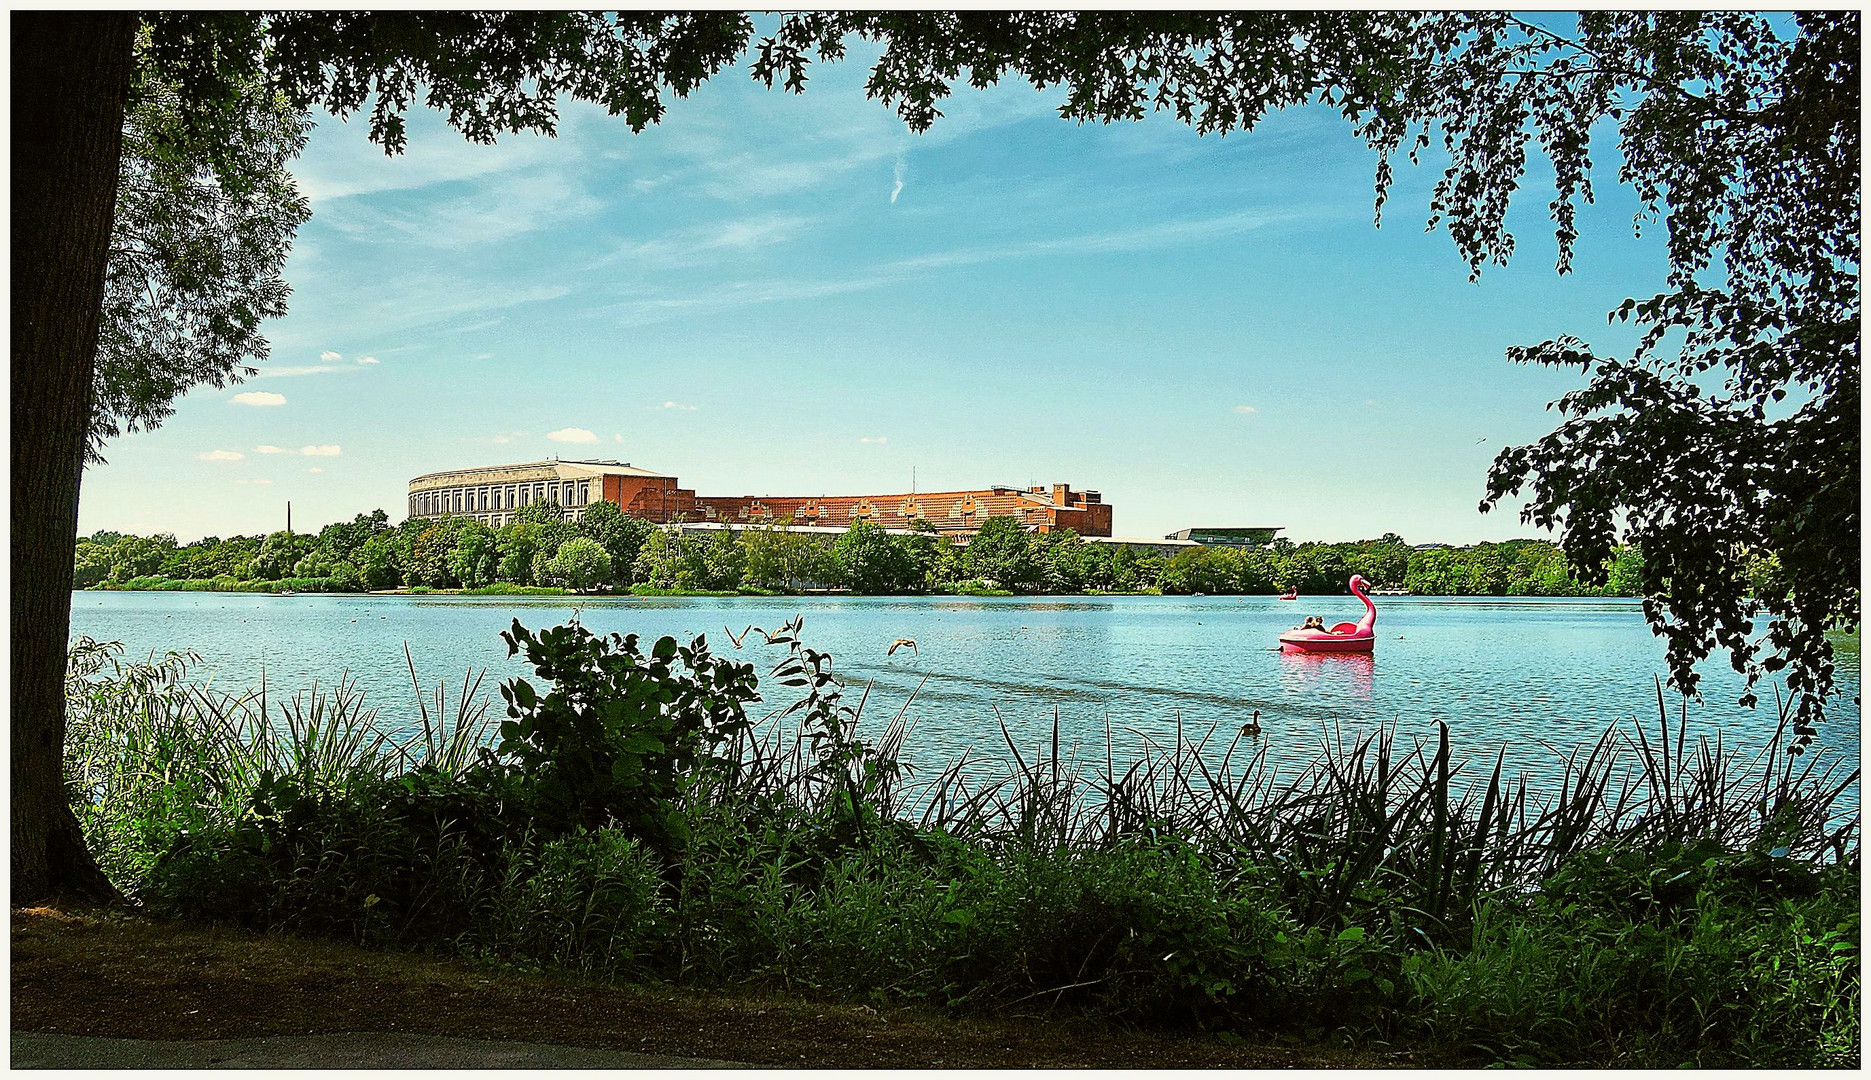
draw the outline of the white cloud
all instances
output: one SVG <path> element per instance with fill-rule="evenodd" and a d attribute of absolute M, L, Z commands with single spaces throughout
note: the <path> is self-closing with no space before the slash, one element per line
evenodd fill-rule
<path fill-rule="evenodd" d="M 374 365 L 382 363 L 379 359 L 371 355 L 367 355 L 358 358 L 356 363 L 362 365 Z"/>
<path fill-rule="evenodd" d="M 302 448 L 299 452 L 306 456 L 322 456 L 329 457 L 342 456 L 341 446 L 326 444 L 324 445 L 309 445 Z"/>
<path fill-rule="evenodd" d="M 598 436 L 590 430 L 574 427 L 568 427 L 546 433 L 546 438 L 554 442 L 584 444 L 595 443 L 600 441 Z"/>
<path fill-rule="evenodd" d="M 612 437 L 613 441 L 620 444 L 624 442 L 623 436 L 619 433 L 614 433 Z"/>
<path fill-rule="evenodd" d="M 1255 407 L 1250 405 L 1240 404 L 1233 407 L 1234 412 L 1240 414 L 1256 414 L 1259 410 Z"/>
<path fill-rule="evenodd" d="M 234 395 L 231 400 L 233 404 L 258 407 L 266 407 L 283 406 L 288 401 L 284 395 L 269 392 L 249 391 Z"/>
<path fill-rule="evenodd" d="M 241 460 L 245 457 L 239 452 L 218 449 L 196 455 L 199 460 L 218 462 L 229 462 Z"/>
<path fill-rule="evenodd" d="M 342 359 L 342 355 L 335 351 L 326 350 L 320 353 L 319 358 L 323 362 L 331 363 Z"/>
<path fill-rule="evenodd" d="M 308 469 L 307 471 L 312 474 L 323 474 L 325 471 L 324 467 L 314 466 Z"/>
<path fill-rule="evenodd" d="M 235 483 L 239 484 L 259 486 L 272 484 L 273 480 L 262 478 L 242 478 L 236 480 Z"/>
<path fill-rule="evenodd" d="M 695 411 L 697 407 L 693 405 L 681 404 L 674 401 L 665 401 L 662 406 L 663 409 L 668 410 Z"/>
<path fill-rule="evenodd" d="M 877 437 L 861 437 L 858 441 L 862 444 L 876 444 L 878 445 L 887 444 L 888 440 L 887 437 L 879 436 Z"/>
<path fill-rule="evenodd" d="M 268 444 L 263 444 L 254 448 L 254 453 L 271 455 L 274 454 L 294 454 L 296 451 L 286 448 L 279 447 Z"/>
<path fill-rule="evenodd" d="M 523 436 L 524 432 L 504 432 L 490 437 L 489 441 L 498 444 L 508 444 Z"/>
<path fill-rule="evenodd" d="M 899 150 L 895 163 L 893 174 L 894 185 L 889 196 L 889 202 L 894 205 L 904 187 L 906 167 L 905 151 Z"/>

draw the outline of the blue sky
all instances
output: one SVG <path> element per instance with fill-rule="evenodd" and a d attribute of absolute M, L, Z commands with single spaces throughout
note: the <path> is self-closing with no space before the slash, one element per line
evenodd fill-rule
<path fill-rule="evenodd" d="M 641 136 L 594 107 L 566 106 L 558 137 L 509 136 L 493 147 L 469 144 L 430 113 L 412 113 L 409 153 L 392 160 L 366 142 L 363 123 L 322 119 L 294 171 L 314 208 L 288 262 L 292 313 L 269 327 L 273 358 L 244 385 L 193 390 L 159 431 L 118 438 L 85 477 L 79 529 L 226 535 L 280 529 L 290 499 L 295 527 L 314 527 L 381 506 L 400 520 L 408 479 L 438 469 L 560 457 L 613 457 L 670 474 L 708 494 L 833 494 L 930 490 L 1055 481 L 1103 491 L 1120 535 L 1153 536 L 1191 525 L 1282 525 L 1294 539 L 1349 540 L 1395 531 L 1412 541 L 1468 542 L 1536 534 L 1508 511 L 1477 513 L 1487 467 L 1498 448 L 1551 430 L 1546 404 L 1579 383 L 1579 375 L 1510 366 L 1504 349 L 1571 332 L 1606 350 L 1627 343 L 1604 313 L 1661 283 L 1661 237 L 1632 238 L 1633 197 L 1617 185 L 1614 143 L 1597 139 L 1599 205 L 1586 211 L 1572 275 L 1556 276 L 1545 177 L 1533 171 L 1514 211 L 1517 259 L 1472 284 L 1447 235 L 1422 229 L 1435 168 L 1402 166 L 1380 230 L 1372 228 L 1372 155 L 1329 110 L 1276 113 L 1251 134 L 1201 138 L 1166 115 L 1118 126 L 1073 126 L 1053 114 L 1063 95 L 1017 82 L 956 94 L 931 132 L 918 136 L 861 91 L 865 61 L 816 67 L 803 97 L 760 88 L 736 68 L 717 77 Z"/>

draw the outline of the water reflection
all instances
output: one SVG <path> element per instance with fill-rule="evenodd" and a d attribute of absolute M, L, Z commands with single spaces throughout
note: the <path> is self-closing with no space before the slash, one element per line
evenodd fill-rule
<path fill-rule="evenodd" d="M 1286 694 L 1310 694 L 1325 692 L 1333 697 L 1368 702 L 1372 699 L 1376 667 L 1375 655 L 1370 653 L 1314 653 L 1282 651 L 1278 653 L 1281 685 Z"/>

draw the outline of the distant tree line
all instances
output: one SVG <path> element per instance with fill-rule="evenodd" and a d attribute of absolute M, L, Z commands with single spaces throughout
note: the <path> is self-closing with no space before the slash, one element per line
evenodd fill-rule
<path fill-rule="evenodd" d="M 101 531 L 79 541 L 74 572 L 78 588 L 258 591 L 286 589 L 342 592 L 400 588 L 489 590 L 551 588 L 580 592 L 794 592 L 829 588 L 882 596 L 931 592 L 1045 594 L 1108 592 L 1187 594 L 1342 593 L 1351 574 L 1360 574 L 1376 588 L 1401 587 L 1420 595 L 1564 596 L 1639 596 L 1643 559 L 1634 547 L 1616 549 L 1603 587 L 1581 584 L 1556 546 L 1540 539 L 1414 549 L 1395 533 L 1352 543 L 1296 543 L 1283 538 L 1255 548 L 1194 547 L 1166 556 L 1120 545 L 1087 542 L 1073 532 L 1031 533 L 1012 517 L 991 517 L 968 546 L 956 546 L 926 527 L 901 535 L 862 521 L 836 537 L 764 526 L 696 533 L 624 515 L 613 503 L 595 503 L 573 522 L 556 502 L 524 507 L 512 522 L 496 530 L 468 516 L 413 518 L 393 527 L 382 509 L 310 533 L 281 531 L 264 536 L 209 537 L 181 546 L 170 533 L 145 537 Z M 1755 560 L 1753 595 L 1770 599 L 1786 594 L 1772 560 Z"/>

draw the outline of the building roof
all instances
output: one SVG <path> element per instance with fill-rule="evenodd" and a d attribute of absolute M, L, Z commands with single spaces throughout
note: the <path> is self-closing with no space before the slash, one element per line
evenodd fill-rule
<path fill-rule="evenodd" d="M 538 461 L 444 470 L 416 476 L 410 484 L 442 477 L 469 476 L 538 468 L 554 468 L 570 466 L 575 470 L 595 475 L 616 475 L 675 480 L 675 477 L 632 466 L 626 462 L 598 459 L 559 459 L 555 458 Z"/>
<path fill-rule="evenodd" d="M 1191 540 L 1168 537 L 1161 538 L 1151 537 L 1121 537 L 1085 536 L 1081 539 L 1087 543 L 1092 543 L 1135 546 L 1147 546 L 1164 548 L 1173 547 L 1198 547 L 1203 545 Z"/>

